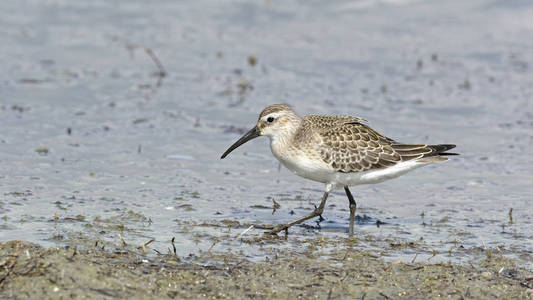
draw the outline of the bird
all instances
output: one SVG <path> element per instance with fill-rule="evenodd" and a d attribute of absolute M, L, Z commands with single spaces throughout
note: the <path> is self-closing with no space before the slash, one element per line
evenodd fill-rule
<path fill-rule="evenodd" d="M 447 161 L 449 155 L 459 155 L 447 151 L 457 146 L 453 144 L 410 144 L 398 142 L 372 129 L 366 120 L 360 117 L 339 115 L 340 116 L 308 115 L 301 117 L 287 104 L 273 104 L 264 108 L 259 115 L 256 125 L 233 144 L 222 154 L 221 159 L 243 144 L 259 136 L 267 136 L 270 140 L 271 152 L 286 168 L 301 177 L 325 184 L 325 190 L 320 203 L 311 213 L 293 221 L 267 228 L 272 235 L 284 230 L 288 233 L 288 228 L 318 216 L 322 219 L 322 215 L 329 193 L 336 189 L 344 189 L 347 197 L 350 211 L 349 232 L 351 238 L 354 233 L 354 222 L 357 205 L 349 188 L 356 185 L 377 183 L 397 177 L 415 169 L 429 164 Z"/>

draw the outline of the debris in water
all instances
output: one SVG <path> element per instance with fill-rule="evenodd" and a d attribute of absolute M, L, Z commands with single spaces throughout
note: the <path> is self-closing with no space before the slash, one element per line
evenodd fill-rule
<path fill-rule="evenodd" d="M 37 153 L 44 156 L 48 154 L 49 153 L 49 149 L 45 147 L 38 147 L 36 150 Z"/>
<path fill-rule="evenodd" d="M 250 66 L 254 67 L 257 63 L 257 57 L 255 55 L 251 54 L 248 57 L 248 62 Z"/>

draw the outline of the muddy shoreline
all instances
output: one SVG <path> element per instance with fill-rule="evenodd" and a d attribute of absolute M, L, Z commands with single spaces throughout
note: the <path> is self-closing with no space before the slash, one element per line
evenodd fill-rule
<path fill-rule="evenodd" d="M 0 298 L 285 298 L 357 299 L 418 298 L 530 298 L 533 266 L 533 200 L 531 190 L 533 163 L 533 38 L 533 1 L 430 1 L 426 0 L 304 1 L 159 1 L 155 4 L 136 1 L 19 1 L 0 1 L 1 54 L 0 95 Z M 372 127 L 393 139 L 408 143 L 456 143 L 459 156 L 440 166 L 427 166 L 399 178 L 374 185 L 362 185 L 352 190 L 357 203 L 355 239 L 347 239 L 349 208 L 344 191 L 332 191 L 320 223 L 313 219 L 291 229 L 288 236 L 266 238 L 260 229 L 246 230 L 253 224 L 282 224 L 309 213 L 321 200 L 323 185 L 296 176 L 273 158 L 266 138 L 255 140 L 232 154 L 231 159 L 219 160 L 224 150 L 255 124 L 259 111 L 272 103 L 288 103 L 300 114 L 352 115 L 366 119 Z"/>
<path fill-rule="evenodd" d="M 13 241 L 0 243 L 0 297 L 6 299 L 44 298 L 48 299 L 75 298 L 126 298 L 227 299 L 241 298 L 274 299 L 316 298 L 323 299 L 395 299 L 399 298 L 422 299 L 437 297 L 449 297 L 453 299 L 527 299 L 533 297 L 533 274 L 522 268 L 516 260 L 496 256 L 461 265 L 447 263 L 409 262 L 400 261 L 386 262 L 378 255 L 369 251 L 353 249 L 332 251 L 328 256 L 319 256 L 315 250 L 320 247 L 320 242 L 301 253 L 285 252 L 259 263 L 253 263 L 235 253 L 214 253 L 206 251 L 193 258 L 176 255 L 170 247 L 167 254 L 147 255 L 150 245 L 140 246 L 104 244 L 87 240 L 82 244 L 67 247 L 45 248 L 25 241 Z"/>
<path fill-rule="evenodd" d="M 266 138 L 254 140 L 225 160 L 219 160 L 224 150 L 253 126 L 261 109 L 272 103 L 288 103 L 300 114 L 354 115 L 367 119 L 373 128 L 399 141 L 411 143 L 457 143 L 459 156 L 442 165 L 425 167 L 391 181 L 353 188 L 357 203 L 357 236 L 372 236 L 359 247 L 369 250 L 424 241 L 424 246 L 388 259 L 426 259 L 439 252 L 430 262 L 447 262 L 451 250 L 453 263 L 464 263 L 472 258 L 462 249 L 494 249 L 496 253 L 519 259 L 531 269 L 533 222 L 531 190 L 533 137 L 531 40 L 522 38 L 531 32 L 532 4 L 476 1 L 355 1 L 369 3 L 360 7 L 351 1 L 314 3 L 291 1 L 285 4 L 233 1 L 215 4 L 206 0 L 179 5 L 172 1 L 160 1 L 158 5 L 98 0 L 89 4 L 83 1 L 0 2 L 3 51 L 0 85 L 0 229 L 1 241 L 27 240 L 50 248 L 62 243 L 70 233 L 82 232 L 92 239 L 116 242 L 118 233 L 129 243 L 139 244 L 155 238 L 152 247 L 166 250 L 168 240 L 175 235 L 177 247 L 190 254 L 207 248 L 223 253 L 229 247 L 260 260 L 271 253 L 251 244 L 226 243 L 227 228 L 215 227 L 226 222 L 280 224 L 307 214 L 321 200 L 323 185 L 299 177 L 281 166 L 272 155 Z M 342 239 L 348 226 L 348 206 L 343 191 L 332 192 L 319 227 L 313 219 L 292 230 L 289 241 L 278 246 L 298 252 L 302 240 L 314 235 Z M 230 232 L 234 237 L 246 227 Z M 280 206 L 271 210 L 274 201 Z"/>

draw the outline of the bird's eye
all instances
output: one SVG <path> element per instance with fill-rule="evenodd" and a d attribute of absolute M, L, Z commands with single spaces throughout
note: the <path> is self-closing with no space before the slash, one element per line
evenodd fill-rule
<path fill-rule="evenodd" d="M 274 121 L 274 117 L 268 117 L 267 120 L 267 122 L 272 123 Z"/>

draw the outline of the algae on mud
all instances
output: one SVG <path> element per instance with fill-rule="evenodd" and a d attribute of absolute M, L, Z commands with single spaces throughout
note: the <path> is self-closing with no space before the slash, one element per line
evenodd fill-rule
<path fill-rule="evenodd" d="M 494 257 L 468 265 L 415 263 L 404 263 L 399 260 L 392 263 L 387 262 L 371 252 L 353 249 L 335 251 L 326 257 L 313 256 L 314 247 L 310 247 L 303 253 L 284 252 L 277 256 L 260 263 L 252 263 L 241 257 L 228 253 L 205 253 L 204 262 L 185 262 L 172 253 L 150 257 L 135 249 L 122 246 L 110 245 L 104 250 L 96 245 L 90 248 L 88 240 L 80 246 L 83 250 L 73 247 L 43 248 L 35 244 L 21 241 L 0 242 L 0 297 L 5 298 L 121 298 L 179 298 L 195 299 L 200 298 L 231 299 L 240 298 L 277 299 L 313 298 L 330 299 L 352 298 L 361 299 L 386 299 L 395 298 L 418 299 L 449 297 L 456 299 L 472 298 L 477 299 L 531 299 L 533 295 L 533 274 L 518 266 L 516 260 L 500 257 Z"/>

